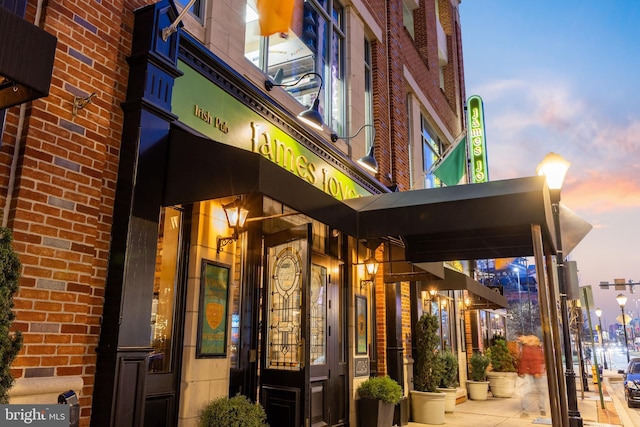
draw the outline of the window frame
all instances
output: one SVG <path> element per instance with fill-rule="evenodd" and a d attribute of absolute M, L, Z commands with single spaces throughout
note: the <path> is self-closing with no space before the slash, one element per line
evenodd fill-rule
<path fill-rule="evenodd" d="M 322 88 L 319 93 L 320 109 L 324 124 L 339 134 L 344 134 L 346 119 L 346 88 L 345 57 L 346 33 L 344 27 L 344 7 L 337 1 L 304 0 L 303 21 L 299 35 L 290 28 L 287 40 L 300 41 L 309 55 L 302 57 L 302 60 L 311 59 L 311 65 L 309 70 L 291 73 L 285 72 L 287 81 L 282 82 L 284 90 L 288 92 L 301 104 L 307 107 L 311 107 L 319 88 L 319 80 L 313 76 L 303 83 L 308 83 L 307 88 L 293 84 L 306 73 L 318 73 L 322 79 Z M 294 61 L 270 63 L 270 50 L 281 35 L 260 36 L 256 52 L 248 48 L 248 22 L 245 31 L 245 45 L 244 54 L 245 58 L 273 80 L 276 73 L 272 70 L 279 65 L 290 63 L 292 68 L 297 67 Z M 319 41 L 323 46 L 314 46 L 304 40 L 304 31 L 309 31 L 309 40 Z M 247 8 L 252 8 L 256 1 L 246 0 Z M 304 23 L 312 25 L 303 30 Z M 313 16 L 318 17 L 317 21 L 313 20 Z M 304 14 L 310 12 L 310 17 Z M 294 10 L 294 22 L 296 14 Z"/>

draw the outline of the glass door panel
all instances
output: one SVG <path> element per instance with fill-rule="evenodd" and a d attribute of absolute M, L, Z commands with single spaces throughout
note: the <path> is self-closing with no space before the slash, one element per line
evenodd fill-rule
<path fill-rule="evenodd" d="M 168 207 L 161 210 L 156 261 L 156 271 L 154 279 L 154 289 L 152 306 L 150 346 L 154 349 L 149 358 L 148 372 L 154 373 L 171 372 L 175 301 L 175 290 L 178 266 L 178 257 L 182 216 L 181 212 L 174 208 Z"/>
<path fill-rule="evenodd" d="M 327 312 L 327 268 L 312 263 L 311 271 L 310 302 L 310 337 L 311 341 L 310 346 L 310 363 L 313 365 L 326 364 L 326 350 Z"/>
<path fill-rule="evenodd" d="M 268 260 L 271 273 L 269 277 L 268 300 L 267 334 L 268 351 L 266 355 L 266 367 L 270 369 L 299 370 L 304 362 L 303 357 L 301 322 L 302 300 L 302 263 L 300 249 L 295 245 L 287 243 L 268 248 Z"/>

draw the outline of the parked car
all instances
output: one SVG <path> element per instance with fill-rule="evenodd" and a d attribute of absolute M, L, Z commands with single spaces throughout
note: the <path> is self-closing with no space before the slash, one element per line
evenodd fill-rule
<path fill-rule="evenodd" d="M 632 358 L 629 363 L 626 370 L 624 372 L 624 380 L 625 397 L 629 409 L 640 405 L 640 358 Z"/>

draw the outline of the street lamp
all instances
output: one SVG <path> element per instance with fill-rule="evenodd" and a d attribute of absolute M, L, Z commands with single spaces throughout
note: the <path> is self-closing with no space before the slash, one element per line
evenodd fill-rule
<path fill-rule="evenodd" d="M 604 342 L 604 336 L 602 328 L 601 318 L 602 314 L 602 310 L 598 307 L 595 311 L 596 316 L 598 317 L 599 326 L 600 338 L 599 336 L 600 342 L 600 343 L 603 355 L 604 369 L 608 369 L 605 351 Z"/>
<path fill-rule="evenodd" d="M 578 407 L 576 385 L 576 378 L 573 366 L 573 358 L 569 326 L 567 296 L 567 287 L 565 275 L 564 258 L 562 247 L 560 216 L 560 193 L 563 181 L 570 163 L 557 153 L 549 152 L 538 166 L 537 171 L 538 175 L 545 176 L 550 196 L 554 221 L 557 247 L 556 259 L 560 297 L 563 341 L 565 357 L 565 375 L 569 423 L 571 427 L 582 427 L 583 423 Z"/>
<path fill-rule="evenodd" d="M 624 335 L 627 360 L 628 364 L 630 360 L 629 354 L 628 343 L 628 341 L 626 327 L 626 322 L 624 310 L 624 307 L 627 301 L 627 297 L 623 294 L 619 294 L 616 298 L 617 301 L 621 309 Z"/>

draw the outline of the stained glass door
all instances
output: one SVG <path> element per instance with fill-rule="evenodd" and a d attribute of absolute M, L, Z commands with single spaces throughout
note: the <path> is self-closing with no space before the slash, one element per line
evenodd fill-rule
<path fill-rule="evenodd" d="M 310 223 L 265 237 L 265 293 L 263 297 L 263 316 L 260 399 L 267 413 L 269 425 L 287 427 L 298 427 L 305 424 L 305 420 L 309 418 L 310 401 L 307 391 L 309 384 L 309 363 L 310 349 L 308 316 L 309 312 L 309 292 L 310 260 L 309 241 L 311 233 Z"/>

